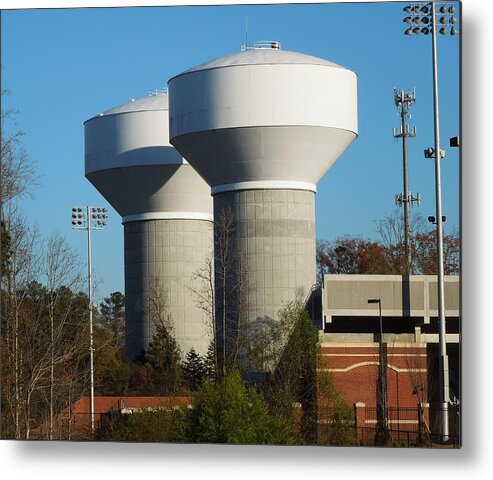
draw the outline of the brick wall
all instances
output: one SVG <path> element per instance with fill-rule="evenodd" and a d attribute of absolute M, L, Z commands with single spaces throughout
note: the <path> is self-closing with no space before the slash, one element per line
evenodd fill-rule
<path fill-rule="evenodd" d="M 376 423 L 376 417 L 379 359 L 379 343 L 345 344 L 344 343 L 322 343 L 319 354 L 318 370 L 320 375 L 325 371 L 330 372 L 334 386 L 348 405 L 353 406 L 359 405 L 355 412 L 358 419 L 358 426 L 374 427 Z M 418 428 L 418 403 L 427 404 L 427 353 L 425 344 L 387 344 L 387 372 L 388 416 L 391 429 L 400 429 L 414 431 Z M 322 411 L 328 407 L 327 400 L 319 395 L 319 412 L 323 416 Z M 425 408 L 425 419 L 428 423 L 428 408 Z"/>

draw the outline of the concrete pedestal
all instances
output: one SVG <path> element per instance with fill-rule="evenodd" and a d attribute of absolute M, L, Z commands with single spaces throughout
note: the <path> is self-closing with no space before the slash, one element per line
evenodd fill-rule
<path fill-rule="evenodd" d="M 305 299 L 316 279 L 315 210 L 314 206 L 315 196 L 313 191 L 285 189 L 239 190 L 214 194 L 216 277 L 216 321 L 221 322 L 223 297 L 218 270 L 217 258 L 220 254 L 218 243 L 219 228 L 221 215 L 230 213 L 234 218 L 233 245 L 235 253 L 241 258 L 245 268 L 249 286 L 247 298 L 247 319 L 250 333 L 266 322 L 278 319 L 279 309 L 296 298 Z M 222 331 L 219 323 L 217 331 Z"/>
<path fill-rule="evenodd" d="M 127 361 L 133 359 L 147 349 L 155 331 L 156 307 L 156 295 L 161 306 L 165 306 L 170 315 L 174 335 L 184 357 L 192 347 L 200 354 L 206 353 L 212 338 L 212 328 L 206 314 L 196 306 L 196 299 L 190 289 L 194 274 L 204 267 L 211 255 L 213 238 L 213 225 L 211 221 L 197 220 L 171 219 L 134 222 L 124 224 L 126 335 L 126 353 Z"/>

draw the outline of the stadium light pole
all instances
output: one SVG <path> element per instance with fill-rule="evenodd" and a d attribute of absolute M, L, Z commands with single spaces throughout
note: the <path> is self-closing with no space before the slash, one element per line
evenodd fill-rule
<path fill-rule="evenodd" d="M 440 163 L 445 153 L 440 147 L 439 97 L 438 86 L 437 43 L 437 29 L 440 24 L 439 33 L 443 35 L 455 35 L 459 33 L 455 26 L 457 21 L 454 15 L 456 8 L 452 3 L 443 3 L 433 0 L 427 3 L 412 3 L 403 8 L 408 16 L 403 21 L 411 26 L 405 31 L 405 35 L 431 34 L 432 38 L 433 95 L 434 105 L 434 148 L 431 147 L 425 150 L 425 158 L 435 158 L 436 227 L 437 239 L 438 318 L 439 324 L 439 355 L 441 418 L 440 424 L 443 443 L 449 440 L 449 421 L 448 417 L 449 389 L 449 372 L 446 342 L 445 307 L 444 298 L 443 232 L 441 181 L 441 168 Z M 437 13 L 437 2 L 440 4 Z"/>
<path fill-rule="evenodd" d="M 93 433 L 95 428 L 94 401 L 94 356 L 93 333 L 92 296 L 92 255 L 91 230 L 103 230 L 107 225 L 107 209 L 105 208 L 86 206 L 77 206 L 72 208 L 72 228 L 78 230 L 87 230 L 88 264 L 88 289 L 89 311 L 89 338 L 90 368 L 90 422 L 91 430 Z"/>

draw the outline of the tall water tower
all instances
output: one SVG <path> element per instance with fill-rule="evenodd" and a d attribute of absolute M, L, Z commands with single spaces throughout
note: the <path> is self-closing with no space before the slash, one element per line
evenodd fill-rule
<path fill-rule="evenodd" d="M 212 255 L 213 235 L 212 199 L 209 186 L 168 142 L 168 93 L 157 91 L 147 97 L 107 110 L 85 122 L 85 175 L 121 216 L 124 227 L 126 358 L 133 359 L 147 349 L 154 333 L 156 319 L 170 314 L 175 336 L 184 356 L 192 347 L 200 354 L 206 353 L 211 337 L 211 328 L 203 311 L 196 307 L 194 298 L 189 289 L 194 273 L 201 269 Z"/>
<path fill-rule="evenodd" d="M 281 307 L 297 297 L 304 299 L 316 280 L 315 196 L 317 183 L 357 136 L 357 77 L 354 72 L 323 59 L 280 49 L 280 42 L 260 42 L 237 53 L 218 58 L 190 69 L 169 80 L 170 108 L 170 141 L 212 188 L 215 220 L 226 207 L 234 216 L 235 247 L 245 260 L 251 288 L 248 300 L 249 324 L 275 320 Z M 220 316 L 222 305 L 222 291 L 216 280 L 216 317 Z"/>

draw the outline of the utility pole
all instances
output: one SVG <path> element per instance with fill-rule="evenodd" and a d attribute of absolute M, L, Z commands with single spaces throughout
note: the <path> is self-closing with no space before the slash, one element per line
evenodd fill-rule
<path fill-rule="evenodd" d="M 396 194 L 396 204 L 400 206 L 404 205 L 404 227 L 406 266 L 405 273 L 408 275 L 412 274 L 412 256 L 411 237 L 410 214 L 410 206 L 414 203 L 420 204 L 420 196 L 419 192 L 415 198 L 409 190 L 408 171 L 407 142 L 407 138 L 412 138 L 416 136 L 416 127 L 410 128 L 407 122 L 411 117 L 409 110 L 416 98 L 415 89 L 411 91 L 397 90 L 394 87 L 394 101 L 401 119 L 401 123 L 400 130 L 393 128 L 393 134 L 394 138 L 402 138 L 403 177 L 403 193 Z"/>

